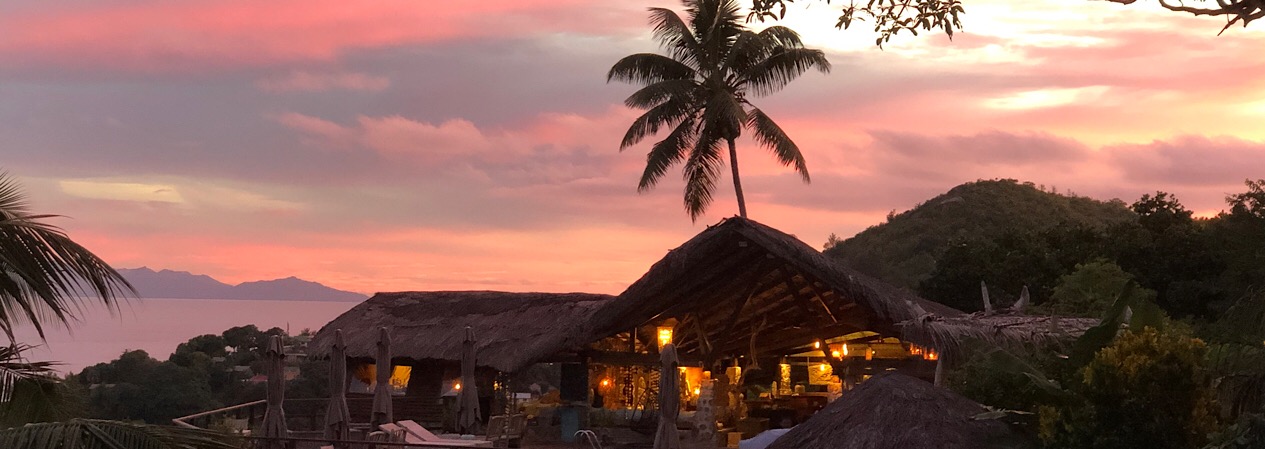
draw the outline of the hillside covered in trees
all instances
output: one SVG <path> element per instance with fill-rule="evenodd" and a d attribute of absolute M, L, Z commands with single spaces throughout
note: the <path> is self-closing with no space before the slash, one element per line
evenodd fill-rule
<path fill-rule="evenodd" d="M 1265 274 L 1265 180 L 1246 181 L 1246 192 L 1228 195 L 1226 211 L 1212 218 L 1197 218 L 1172 195 L 1158 191 L 1130 203 L 1064 195 L 1014 180 L 990 180 L 964 184 L 841 242 L 828 243 L 825 253 L 865 273 L 919 293 L 925 297 L 969 312 L 981 308 L 979 282 L 986 282 L 995 303 L 1014 301 L 1026 285 L 1035 303 L 1067 313 L 1096 316 L 1106 299 L 1088 297 L 1075 291 L 1097 290 L 1132 280 L 1155 295 L 1156 302 L 1172 316 L 1213 319 L 1234 301 L 1258 287 Z"/>

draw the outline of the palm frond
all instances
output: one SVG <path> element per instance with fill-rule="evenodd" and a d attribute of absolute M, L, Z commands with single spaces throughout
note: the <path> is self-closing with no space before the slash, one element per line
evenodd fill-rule
<path fill-rule="evenodd" d="M 703 106 L 703 117 L 705 126 L 715 131 L 718 139 L 735 139 L 739 137 L 743 126 L 748 120 L 747 113 L 739 99 L 727 91 L 714 88 Z"/>
<path fill-rule="evenodd" d="M 752 130 L 753 138 L 760 144 L 768 148 L 782 165 L 793 167 L 795 171 L 799 173 L 805 183 L 811 182 L 810 176 L 807 169 L 805 160 L 799 148 L 787 134 L 782 130 L 780 126 L 758 108 L 752 107 L 748 112 L 747 127 Z"/>
<path fill-rule="evenodd" d="M 767 59 L 779 49 L 796 48 L 804 48 L 798 33 L 789 28 L 781 26 L 774 26 L 758 32 L 743 31 L 735 40 L 724 62 L 724 71 L 728 73 L 745 74 L 755 65 Z"/>
<path fill-rule="evenodd" d="M 650 22 L 653 28 L 653 38 L 660 42 L 661 47 L 668 51 L 674 60 L 678 61 L 687 66 L 694 68 L 699 68 L 699 58 L 702 54 L 702 50 L 695 34 L 685 22 L 674 11 L 664 8 L 650 8 Z"/>
<path fill-rule="evenodd" d="M 761 59 L 761 43 L 757 33 L 745 30 L 735 38 L 732 46 L 721 65 L 720 71 L 727 74 L 740 73 L 744 72 L 752 63 Z"/>
<path fill-rule="evenodd" d="M 641 84 L 650 84 L 670 80 L 691 79 L 695 73 L 693 69 L 682 63 L 666 56 L 650 53 L 641 53 L 624 57 L 612 66 L 607 75 L 608 82 L 612 80 Z"/>
<path fill-rule="evenodd" d="M 0 447 L 9 448 L 40 449 L 239 449 L 241 445 L 239 439 L 225 434 L 202 430 L 138 424 L 101 420 L 75 419 L 63 422 L 33 424 L 0 431 Z"/>
<path fill-rule="evenodd" d="M 31 345 L 17 344 L 4 347 L 0 347 L 0 404 L 8 402 L 11 398 L 16 384 L 23 381 L 41 380 L 51 377 L 54 373 L 53 367 L 55 363 L 43 361 L 31 362 L 25 360 L 23 353 L 33 348 Z"/>
<path fill-rule="evenodd" d="M 814 68 L 824 73 L 828 73 L 832 67 L 821 50 L 779 47 L 772 52 L 768 58 L 754 65 L 743 74 L 742 79 L 749 88 L 758 96 L 768 95 L 781 89 L 807 71 Z"/>
<path fill-rule="evenodd" d="M 117 308 L 119 300 L 136 293 L 131 285 L 111 267 L 94 254 L 69 238 L 61 229 L 39 221 L 52 216 L 28 214 L 24 208 L 24 197 L 7 176 L 0 174 L 0 206 L 9 206 L 9 209 L 0 209 L 0 328 L 13 342 L 13 329 L 19 324 L 30 323 L 42 338 L 44 334 L 43 322 L 50 320 L 65 324 L 81 309 L 87 297 L 94 296 L 96 300 L 112 309 Z"/>
<path fill-rule="evenodd" d="M 666 126 L 672 126 L 680 122 L 690 115 L 693 110 L 692 105 L 686 101 L 673 99 L 662 103 L 650 109 L 637 118 L 630 126 L 619 146 L 621 151 L 629 147 L 637 144 L 649 135 L 657 134 L 660 128 Z"/>
<path fill-rule="evenodd" d="M 687 104 L 700 88 L 697 82 L 691 79 L 672 79 L 649 84 L 630 95 L 625 101 L 625 105 L 631 108 L 644 109 L 652 108 L 671 99 L 677 99 Z"/>
<path fill-rule="evenodd" d="M 686 154 L 693 145 L 697 136 L 697 122 L 694 117 L 686 116 L 665 139 L 655 144 L 647 156 L 647 164 L 638 186 L 638 191 L 644 193 L 652 188 L 669 168 L 684 159 Z"/>
<path fill-rule="evenodd" d="M 803 48 L 803 43 L 799 34 L 792 29 L 784 26 L 771 26 L 759 32 L 758 34 L 762 42 L 766 42 L 766 46 L 774 47 L 793 48 Z"/>
<path fill-rule="evenodd" d="M 723 169 L 722 145 L 724 141 L 719 132 L 710 126 L 705 126 L 694 145 L 685 164 L 683 176 L 685 182 L 684 205 L 692 220 L 696 221 L 698 217 L 702 215 L 713 200 L 713 194 L 717 180 L 719 179 Z"/>
<path fill-rule="evenodd" d="M 29 204 L 19 184 L 6 172 L 0 171 L 0 220 L 19 217 L 27 214 Z"/>
<path fill-rule="evenodd" d="M 744 30 L 739 3 L 734 0 L 701 0 L 693 2 L 693 7 L 688 9 L 690 17 L 690 26 L 698 42 L 698 61 L 700 70 L 706 76 L 718 75 L 708 72 L 721 67 L 734 42 Z"/>

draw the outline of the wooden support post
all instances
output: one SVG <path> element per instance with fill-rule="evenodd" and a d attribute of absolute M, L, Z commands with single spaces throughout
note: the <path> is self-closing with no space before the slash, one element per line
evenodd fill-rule
<path fill-rule="evenodd" d="M 937 361 L 935 371 L 934 381 L 934 385 L 938 387 L 944 387 L 945 365 L 945 358 L 942 353 L 941 356 Z"/>

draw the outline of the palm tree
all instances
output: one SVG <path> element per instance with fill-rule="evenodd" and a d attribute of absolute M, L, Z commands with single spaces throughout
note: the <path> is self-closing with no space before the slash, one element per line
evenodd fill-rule
<path fill-rule="evenodd" d="M 655 37 L 668 54 L 640 53 L 621 58 L 608 72 L 608 81 L 615 80 L 645 85 L 625 100 L 627 107 L 647 110 L 632 123 L 621 143 L 621 151 L 664 129 L 672 128 L 666 137 L 652 146 L 638 188 L 639 193 L 650 190 L 668 169 L 684 161 L 685 208 L 694 221 L 703 213 L 712 200 L 712 193 L 723 169 L 722 143 L 728 143 L 728 154 L 740 215 L 745 218 L 747 214 L 738 168 L 736 142 L 744 129 L 749 130 L 755 141 L 770 150 L 779 162 L 794 169 L 807 184 L 810 179 L 801 150 L 772 119 L 748 100 L 748 95 L 763 96 L 777 91 L 811 68 L 828 73 L 830 66 L 822 51 L 804 48 L 798 34 L 786 27 L 775 26 L 756 32 L 746 29 L 736 0 L 684 0 L 688 22 L 669 9 L 650 8 Z"/>

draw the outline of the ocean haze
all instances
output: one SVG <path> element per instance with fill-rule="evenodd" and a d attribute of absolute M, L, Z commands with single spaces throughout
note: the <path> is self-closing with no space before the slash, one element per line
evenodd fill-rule
<path fill-rule="evenodd" d="M 70 329 L 50 323 L 45 326 L 46 339 L 42 341 L 31 325 L 21 325 L 14 331 L 18 341 L 39 346 L 26 354 L 30 361 L 57 361 L 56 370 L 64 374 L 81 371 L 84 367 L 116 359 L 126 350 L 143 350 L 157 360 L 166 360 L 179 344 L 199 335 L 210 334 L 219 335 L 229 328 L 253 324 L 262 329 L 278 327 L 296 335 L 306 329 L 314 332 L 357 303 L 337 301 L 202 299 L 157 298 L 127 301 L 119 311 L 112 312 L 99 305 L 90 306 L 76 314 L 78 320 L 72 323 Z"/>

